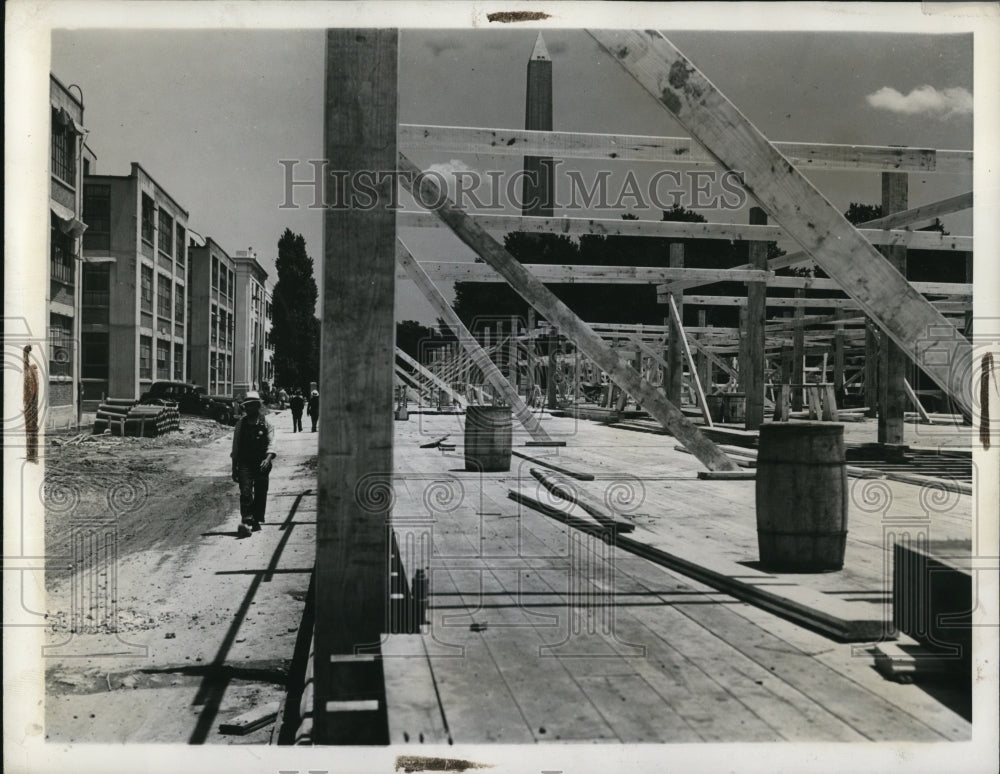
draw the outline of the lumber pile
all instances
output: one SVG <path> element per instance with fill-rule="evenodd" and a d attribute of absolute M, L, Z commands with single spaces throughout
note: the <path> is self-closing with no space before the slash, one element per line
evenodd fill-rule
<path fill-rule="evenodd" d="M 136 400 L 107 398 L 98 408 L 93 429 L 94 434 L 102 434 L 107 431 L 118 436 L 155 437 L 170 431 L 179 429 L 179 413 L 176 406 L 138 405 Z"/>

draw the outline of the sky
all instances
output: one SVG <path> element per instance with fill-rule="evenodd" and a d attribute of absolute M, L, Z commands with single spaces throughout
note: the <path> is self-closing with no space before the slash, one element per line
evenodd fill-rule
<path fill-rule="evenodd" d="M 272 277 L 277 240 L 286 227 L 302 234 L 321 274 L 322 211 L 306 207 L 312 194 L 298 189 L 295 207 L 286 207 L 284 161 L 300 160 L 294 175 L 301 180 L 312 173 L 306 162 L 323 156 L 324 31 L 320 30 L 249 31 L 245 30 L 56 30 L 52 39 L 52 71 L 64 84 L 77 84 L 83 92 L 88 145 L 95 151 L 100 174 L 128 174 L 130 161 L 137 161 L 190 212 L 190 229 L 221 244 L 231 254 L 251 246 Z M 972 36 L 786 32 L 663 32 L 772 141 L 916 146 L 943 149 L 972 149 Z M 402 30 L 400 38 L 399 123 L 515 128 L 524 124 L 525 70 L 538 30 Z M 544 39 L 553 62 L 554 130 L 685 137 L 686 132 L 581 30 L 544 30 Z M 877 203 L 881 197 L 879 173 L 811 172 L 810 179 L 841 212 L 853 201 Z M 400 229 L 400 236 L 419 260 L 472 260 L 472 253 L 445 229 Z M 403 150 L 421 167 L 515 171 L 519 158 Z M 970 176 L 910 175 L 910 207 L 971 190 Z M 433 322 L 435 315 L 409 281 L 397 282 L 397 318 Z M 654 164 L 610 164 L 612 192 L 630 169 L 643 182 L 658 168 Z M 747 211 L 705 211 L 709 221 L 747 223 Z M 952 234 L 971 234 L 971 214 L 944 219 Z M 571 161 L 564 165 L 590 179 L 604 163 Z M 658 210 L 628 208 L 641 217 L 659 219 Z M 564 172 L 557 179 L 557 190 L 566 191 Z"/>

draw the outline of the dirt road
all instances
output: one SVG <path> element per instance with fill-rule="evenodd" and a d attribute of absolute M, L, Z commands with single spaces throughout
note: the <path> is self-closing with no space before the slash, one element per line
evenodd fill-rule
<path fill-rule="evenodd" d="M 46 738 L 51 741 L 215 743 L 248 744 L 269 742 L 275 723 L 243 736 L 220 735 L 219 724 L 256 707 L 284 698 L 313 565 L 315 524 L 315 456 L 317 433 L 292 434 L 287 412 L 269 417 L 276 427 L 278 456 L 272 477 L 264 529 L 247 539 L 237 539 L 238 493 L 230 478 L 231 429 L 198 420 L 184 420 L 181 432 L 160 438 L 54 447 L 48 457 L 46 539 L 47 557 Z"/>

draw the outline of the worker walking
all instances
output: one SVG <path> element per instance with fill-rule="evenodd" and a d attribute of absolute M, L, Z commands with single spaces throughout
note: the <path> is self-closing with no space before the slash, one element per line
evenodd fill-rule
<path fill-rule="evenodd" d="M 239 537 L 249 537 L 253 531 L 258 531 L 265 518 L 267 493 L 272 462 L 276 455 L 274 448 L 274 429 L 262 414 L 262 402 L 258 391 L 248 391 L 242 403 L 244 414 L 238 421 L 234 430 L 232 450 L 232 479 L 239 484 L 241 521 L 238 531 Z"/>
<path fill-rule="evenodd" d="M 308 406 L 308 411 L 312 424 L 312 432 L 316 432 L 319 415 L 319 394 L 317 390 L 313 390 L 309 399 Z"/>
<path fill-rule="evenodd" d="M 289 402 L 293 421 L 293 433 L 303 431 L 302 422 L 302 418 L 305 402 L 300 390 L 296 389 Z"/>

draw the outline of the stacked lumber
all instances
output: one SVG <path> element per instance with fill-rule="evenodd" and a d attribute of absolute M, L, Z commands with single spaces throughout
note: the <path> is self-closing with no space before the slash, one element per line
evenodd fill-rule
<path fill-rule="evenodd" d="M 114 435 L 125 436 L 154 437 L 170 431 L 179 429 L 179 413 L 176 406 L 138 405 L 136 400 L 107 398 L 98 408 L 93 429 L 93 434 L 102 434 L 107 431 Z"/>

